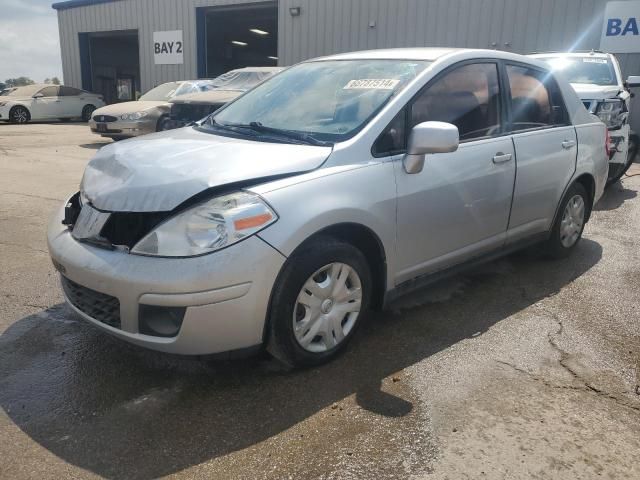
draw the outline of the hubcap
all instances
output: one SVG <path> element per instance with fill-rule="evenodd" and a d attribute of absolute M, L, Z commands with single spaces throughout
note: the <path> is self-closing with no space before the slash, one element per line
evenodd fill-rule
<path fill-rule="evenodd" d="M 583 228 L 585 213 L 585 206 L 583 197 L 579 195 L 575 195 L 570 199 L 565 208 L 562 219 L 560 229 L 560 238 L 562 245 L 566 248 L 570 248 L 576 243 L 579 238 Z"/>
<path fill-rule="evenodd" d="M 26 122 L 27 120 L 27 114 L 25 110 L 21 109 L 17 109 L 14 114 L 14 118 L 17 122 L 22 123 Z"/>
<path fill-rule="evenodd" d="M 310 352 L 319 353 L 333 349 L 343 341 L 353 328 L 358 318 L 360 312 L 362 299 L 362 290 L 361 281 L 355 270 L 347 264 L 339 263 L 331 263 L 318 270 L 306 281 L 298 295 L 294 309 L 293 324 L 295 338 L 302 348 Z"/>

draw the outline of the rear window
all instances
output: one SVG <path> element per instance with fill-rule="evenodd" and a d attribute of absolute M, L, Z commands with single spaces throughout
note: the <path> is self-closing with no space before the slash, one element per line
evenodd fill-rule
<path fill-rule="evenodd" d="M 568 116 L 561 92 L 552 75 L 537 69 L 518 65 L 507 65 L 506 70 L 509 84 L 510 104 L 512 123 L 511 131 L 516 131 L 565 125 L 568 123 Z"/>

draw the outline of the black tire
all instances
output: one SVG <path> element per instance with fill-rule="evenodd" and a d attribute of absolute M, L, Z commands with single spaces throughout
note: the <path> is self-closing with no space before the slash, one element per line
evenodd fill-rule
<path fill-rule="evenodd" d="M 592 206 L 590 202 L 590 197 L 582 184 L 578 183 L 574 183 L 568 190 L 562 200 L 549 238 L 544 245 L 545 251 L 551 258 L 558 259 L 564 258 L 570 255 L 580 242 L 584 228 Z M 578 236 L 574 243 L 569 246 L 563 243 L 563 236 L 561 233 L 561 229 L 568 202 L 577 196 L 582 197 L 584 207 L 583 212 L 582 224 L 579 229 Z"/>
<path fill-rule="evenodd" d="M 83 122 L 87 122 L 90 120 L 93 113 L 96 109 L 97 108 L 93 105 L 89 104 L 83 107 L 81 115 L 81 118 Z"/>
<path fill-rule="evenodd" d="M 291 367 L 308 367 L 323 364 L 333 359 L 343 351 L 367 316 L 371 300 L 372 284 L 371 270 L 363 254 L 354 246 L 324 235 L 303 246 L 290 257 L 281 271 L 273 289 L 267 324 L 267 350 L 276 358 Z M 360 281 L 362 295 L 360 311 L 356 318 L 352 328 L 336 346 L 323 352 L 311 352 L 303 348 L 296 338 L 294 331 L 294 310 L 299 295 L 306 281 L 312 277 L 315 272 L 334 262 L 346 264 L 356 272 Z"/>
<path fill-rule="evenodd" d="M 13 107 L 10 111 L 9 116 L 11 123 L 25 123 L 29 122 L 31 118 L 30 113 L 27 108 L 19 105 Z"/>

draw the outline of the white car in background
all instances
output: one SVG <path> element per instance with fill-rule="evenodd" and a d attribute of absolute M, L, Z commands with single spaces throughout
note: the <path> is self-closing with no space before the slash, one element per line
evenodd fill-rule
<path fill-rule="evenodd" d="M 76 118 L 85 121 L 89 120 L 94 110 L 105 105 L 102 96 L 72 87 L 43 84 L 33 84 L 9 89 L 0 95 L 0 120 L 15 123 L 26 123 L 30 121 L 53 120 L 67 120 Z"/>
<path fill-rule="evenodd" d="M 637 145 L 630 147 L 632 136 L 629 123 L 630 104 L 632 96 L 628 89 L 640 86 L 640 76 L 631 76 L 623 82 L 620 65 L 613 54 L 591 51 L 591 52 L 551 53 L 541 53 L 529 55 L 551 65 L 556 72 L 561 72 L 570 83 L 590 113 L 597 115 L 608 127 L 610 137 L 609 144 L 609 170 L 608 185 L 617 182 L 630 167 L 637 150 Z"/>

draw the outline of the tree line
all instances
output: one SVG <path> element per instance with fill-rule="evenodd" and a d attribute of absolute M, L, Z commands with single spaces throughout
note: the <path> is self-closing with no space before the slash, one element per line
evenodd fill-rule
<path fill-rule="evenodd" d="M 23 76 L 19 77 L 6 79 L 4 82 L 0 81 L 0 90 L 5 90 L 3 89 L 18 87 L 22 86 L 31 85 L 35 83 L 31 78 Z M 59 85 L 61 84 L 60 80 L 55 76 L 50 78 L 46 78 L 44 81 L 46 84 Z"/>

